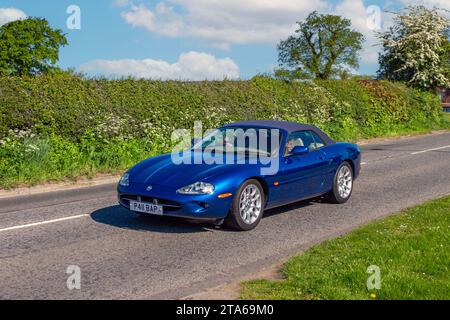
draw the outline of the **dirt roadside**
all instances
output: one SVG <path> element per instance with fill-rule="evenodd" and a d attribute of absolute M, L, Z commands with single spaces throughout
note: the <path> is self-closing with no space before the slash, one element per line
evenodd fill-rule
<path fill-rule="evenodd" d="M 120 178 L 120 175 L 100 175 L 92 179 L 85 178 L 81 178 L 75 181 L 70 181 L 54 182 L 28 187 L 21 187 L 8 190 L 0 189 L 0 199 L 5 198 L 37 194 L 50 192 L 67 190 L 76 189 L 95 186 L 114 183 L 118 182 Z"/>
<path fill-rule="evenodd" d="M 240 297 L 240 289 L 241 291 L 240 282 L 258 279 L 277 280 L 283 280 L 284 277 L 280 270 L 283 265 L 289 258 L 285 258 L 284 260 L 278 261 L 274 264 L 259 271 L 244 277 L 242 277 L 235 279 L 231 282 L 215 287 L 181 298 L 180 300 L 238 300 Z"/>

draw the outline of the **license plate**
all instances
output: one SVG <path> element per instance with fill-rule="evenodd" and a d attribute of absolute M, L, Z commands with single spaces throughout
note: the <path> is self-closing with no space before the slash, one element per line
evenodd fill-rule
<path fill-rule="evenodd" d="M 131 200 L 130 203 L 130 210 L 137 212 L 150 214 L 155 215 L 163 215 L 163 208 L 161 205 L 157 205 L 149 203 L 135 201 Z"/>

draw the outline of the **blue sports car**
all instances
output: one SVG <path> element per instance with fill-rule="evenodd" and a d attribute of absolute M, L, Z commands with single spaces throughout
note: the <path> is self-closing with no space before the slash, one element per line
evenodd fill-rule
<path fill-rule="evenodd" d="M 165 216 L 169 216 L 208 221 L 218 224 L 224 223 L 237 230 L 250 230 L 256 227 L 261 219 L 265 210 L 310 198 L 323 196 L 335 203 L 344 203 L 351 197 L 354 181 L 360 173 L 361 151 L 357 145 L 350 143 L 336 142 L 315 126 L 291 122 L 265 121 L 246 121 L 226 125 L 197 140 L 195 138 L 187 149 L 147 159 L 139 163 L 122 176 L 118 185 L 118 196 L 120 205 L 136 213 Z"/>

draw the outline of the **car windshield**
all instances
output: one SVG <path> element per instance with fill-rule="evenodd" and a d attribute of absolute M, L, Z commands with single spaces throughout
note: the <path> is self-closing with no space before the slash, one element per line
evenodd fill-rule
<path fill-rule="evenodd" d="M 227 127 L 215 130 L 199 141 L 193 146 L 193 150 L 201 150 L 204 152 L 218 153 L 216 152 L 229 153 L 244 153 L 250 155 L 255 155 L 272 156 L 276 155 L 279 150 L 281 134 L 280 135 L 280 130 L 255 127 Z"/>

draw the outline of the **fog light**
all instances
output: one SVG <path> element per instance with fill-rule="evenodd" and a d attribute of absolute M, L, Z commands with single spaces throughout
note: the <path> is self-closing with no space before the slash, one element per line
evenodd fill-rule
<path fill-rule="evenodd" d="M 209 204 L 205 202 L 195 202 L 197 205 L 205 209 L 208 209 L 209 208 Z"/>

